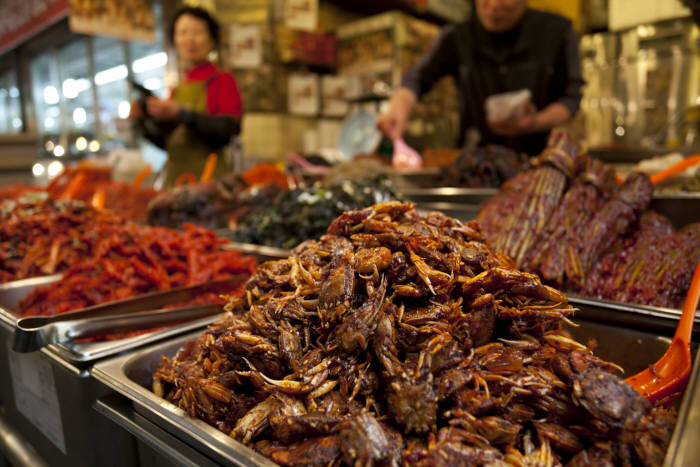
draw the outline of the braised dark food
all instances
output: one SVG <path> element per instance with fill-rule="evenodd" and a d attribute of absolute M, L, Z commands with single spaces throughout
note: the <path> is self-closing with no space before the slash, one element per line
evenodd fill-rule
<path fill-rule="evenodd" d="M 689 287 L 693 272 L 700 258 L 700 223 L 687 226 L 676 233 L 668 220 L 647 210 L 652 198 L 653 186 L 646 175 L 632 172 L 620 186 L 615 183 L 613 167 L 579 154 L 574 144 L 566 144 L 567 136 L 553 132 L 547 149 L 532 162 L 534 167 L 506 182 L 498 194 L 483 205 L 478 217 L 491 246 L 498 252 L 511 256 L 519 268 L 539 274 L 547 284 L 579 294 L 624 302 L 680 308 Z"/>
<path fill-rule="evenodd" d="M 441 186 L 470 187 L 474 188 L 485 187 L 498 187 L 504 182 L 527 168 L 528 164 L 528 156 L 523 153 L 519 153 L 503 146 L 495 145 L 484 146 L 469 151 L 465 150 L 454 162 L 443 166 L 441 173 Z"/>
<path fill-rule="evenodd" d="M 227 228 L 231 222 L 236 223 L 254 209 L 269 204 L 276 194 L 283 189 L 274 183 L 263 185 L 251 186 L 241 177 L 235 174 L 228 174 L 222 178 L 209 182 L 190 185 L 184 185 L 174 188 L 162 193 L 148 205 L 147 224 L 175 228 L 179 228 L 186 223 L 191 223 L 211 229 Z"/>
<path fill-rule="evenodd" d="M 675 412 L 654 408 L 617 375 L 619 368 L 594 356 L 591 349 L 571 339 L 561 327 L 574 311 L 562 293 L 541 283 L 537 276 L 513 268 L 511 261 L 490 251 L 475 223 L 463 224 L 438 212 L 420 216 L 409 203 L 389 202 L 340 215 L 319 240 L 307 241 L 296 247 L 289 258 L 261 264 L 248 282 L 241 297 L 229 300 L 228 315 L 195 340 L 186 343 L 172 359 L 164 357 L 152 380 L 155 393 L 282 465 L 392 465 L 446 466 L 461 465 L 621 465 L 661 465 L 675 421 Z"/>

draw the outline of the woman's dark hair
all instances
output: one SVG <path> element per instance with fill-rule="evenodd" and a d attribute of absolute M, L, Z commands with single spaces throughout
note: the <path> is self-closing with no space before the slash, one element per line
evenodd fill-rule
<path fill-rule="evenodd" d="M 186 14 L 192 16 L 205 22 L 209 33 L 216 47 L 218 47 L 220 42 L 220 38 L 219 34 L 220 28 L 219 24 L 211 15 L 208 11 L 202 8 L 198 7 L 185 6 L 178 10 L 174 15 L 169 25 L 168 33 L 171 44 L 174 43 L 175 24 L 180 17 Z"/>

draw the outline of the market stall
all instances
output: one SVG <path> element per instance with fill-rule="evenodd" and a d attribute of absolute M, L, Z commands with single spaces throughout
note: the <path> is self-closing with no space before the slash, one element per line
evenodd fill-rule
<path fill-rule="evenodd" d="M 160 0 L 98 3 L 50 1 L 50 19 L 16 8 L 7 18 L 33 33 L 0 35 L 0 148 L 6 148 L 0 166 L 0 466 L 323 465 L 519 465 L 697 465 L 700 461 L 697 434 L 700 356 L 700 190 L 698 30 L 686 8 L 668 0 L 634 8 L 629 0 L 554 2 L 413 1 L 372 2 L 335 0 L 202 2 L 203 8 Z"/>

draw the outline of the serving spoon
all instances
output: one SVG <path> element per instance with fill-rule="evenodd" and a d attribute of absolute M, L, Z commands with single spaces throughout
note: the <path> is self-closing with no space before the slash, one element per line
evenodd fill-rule
<path fill-rule="evenodd" d="M 690 350 L 690 343 L 694 320 L 700 296 L 700 261 L 694 273 L 674 337 L 667 351 L 658 361 L 643 371 L 624 380 L 652 403 L 660 401 L 669 403 L 681 394 L 687 385 L 692 365 Z"/>

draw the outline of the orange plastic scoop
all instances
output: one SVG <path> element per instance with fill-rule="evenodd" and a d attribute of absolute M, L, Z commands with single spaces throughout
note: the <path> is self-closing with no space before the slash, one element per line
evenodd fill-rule
<path fill-rule="evenodd" d="M 208 156 L 208 157 L 205 163 L 205 167 L 201 176 L 200 181 L 205 183 L 209 181 L 211 178 L 215 169 L 218 159 L 217 154 L 213 153 Z"/>
<path fill-rule="evenodd" d="M 174 182 L 174 186 L 178 186 L 182 185 L 186 183 L 193 185 L 197 183 L 196 177 L 190 172 L 184 172 L 178 176 Z"/>
<path fill-rule="evenodd" d="M 682 392 L 687 384 L 692 366 L 690 351 L 690 343 L 694 320 L 700 296 L 700 261 L 694 273 L 675 334 L 667 351 L 658 361 L 642 372 L 628 378 L 625 381 L 651 402 L 661 401 L 670 402 Z"/>
<path fill-rule="evenodd" d="M 681 161 L 661 171 L 651 175 L 650 178 L 652 184 L 656 185 L 661 182 L 686 169 L 700 163 L 700 154 L 698 154 L 687 157 Z"/>
<path fill-rule="evenodd" d="M 137 175 L 132 182 L 132 187 L 136 188 L 140 186 L 149 174 L 151 170 L 151 165 L 147 164 Z"/>
<path fill-rule="evenodd" d="M 83 184 L 86 178 L 85 172 L 79 171 L 70 181 L 65 189 L 58 198 L 64 201 L 73 198 L 77 193 L 80 188 Z"/>

